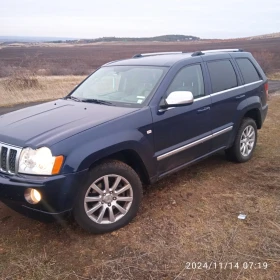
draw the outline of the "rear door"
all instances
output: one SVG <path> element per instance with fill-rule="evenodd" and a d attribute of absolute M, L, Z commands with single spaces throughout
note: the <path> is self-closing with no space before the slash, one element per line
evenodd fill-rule
<path fill-rule="evenodd" d="M 229 146 L 230 137 L 233 130 L 234 126 L 238 119 L 238 107 L 241 102 L 246 102 L 244 93 L 245 91 L 242 85 L 240 77 L 236 67 L 231 57 L 227 54 L 223 54 L 221 59 L 221 55 L 216 59 L 210 56 L 203 57 L 208 69 L 210 83 L 212 106 L 211 120 L 213 137 L 212 142 L 212 152 Z"/>

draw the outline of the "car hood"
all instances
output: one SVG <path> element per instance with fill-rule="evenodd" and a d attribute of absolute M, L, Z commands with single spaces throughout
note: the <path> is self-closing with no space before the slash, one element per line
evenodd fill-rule
<path fill-rule="evenodd" d="M 22 147 L 28 146 L 34 148 L 45 146 L 50 146 L 58 142 L 85 130 L 109 121 L 125 115 L 140 109 L 138 108 L 133 108 L 109 106 L 105 105 L 80 102 L 76 102 L 71 100 L 58 100 L 56 101 L 50 102 L 30 107 L 0 116 L 0 142 Z"/>

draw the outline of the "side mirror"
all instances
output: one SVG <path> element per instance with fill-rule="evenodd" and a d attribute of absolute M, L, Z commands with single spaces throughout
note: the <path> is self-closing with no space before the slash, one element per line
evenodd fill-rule
<path fill-rule="evenodd" d="M 187 105 L 192 104 L 194 100 L 192 92 L 188 91 L 173 91 L 175 92 L 171 92 L 165 100 L 166 104 L 160 107 L 164 108 L 173 107 L 178 107 Z"/>

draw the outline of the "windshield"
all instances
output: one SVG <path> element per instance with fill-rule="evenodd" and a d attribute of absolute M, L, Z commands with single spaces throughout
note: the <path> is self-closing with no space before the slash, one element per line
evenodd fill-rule
<path fill-rule="evenodd" d="M 161 67 L 137 66 L 116 66 L 112 67 L 105 67 L 101 68 L 94 73 L 86 80 L 70 95 L 85 101 L 106 101 L 116 105 L 124 105 L 128 106 L 137 105 L 137 107 L 142 104 L 152 93 L 158 84 L 166 70 L 165 68 Z"/>

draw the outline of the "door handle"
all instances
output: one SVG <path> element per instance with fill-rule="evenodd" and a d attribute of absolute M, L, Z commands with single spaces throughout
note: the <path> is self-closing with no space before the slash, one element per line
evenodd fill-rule
<path fill-rule="evenodd" d="M 241 99 L 245 97 L 245 95 L 239 95 L 241 96 L 237 96 L 236 99 Z"/>
<path fill-rule="evenodd" d="M 210 107 L 205 107 L 196 111 L 198 112 L 196 113 L 200 113 L 210 110 Z"/>

